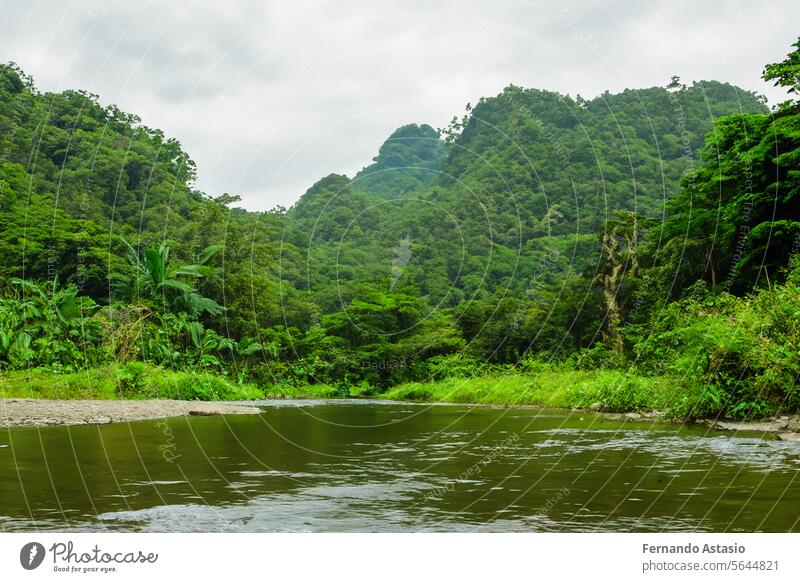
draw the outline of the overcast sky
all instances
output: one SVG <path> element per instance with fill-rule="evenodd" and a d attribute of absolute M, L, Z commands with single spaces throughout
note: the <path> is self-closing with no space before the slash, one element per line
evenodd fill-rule
<path fill-rule="evenodd" d="M 370 162 L 383 140 L 399 125 L 422 122 L 441 128 L 468 103 L 495 94 L 511 83 L 590 97 L 603 92 L 665 84 L 673 73 L 686 83 L 702 79 L 723 80 L 766 95 L 772 104 L 784 99 L 784 93 L 760 81 L 763 64 L 783 59 L 800 31 L 799 0 L 667 1 L 612 0 L 575 2 L 536 0 L 383 1 L 225 0 L 164 1 L 128 0 L 0 0 L 0 60 L 18 62 L 43 90 L 87 89 L 100 95 L 102 104 L 115 103 L 180 141 L 199 166 L 198 187 L 211 195 L 240 194 L 247 208 L 257 210 L 290 205 L 318 178 L 332 172 L 351 174 Z"/>

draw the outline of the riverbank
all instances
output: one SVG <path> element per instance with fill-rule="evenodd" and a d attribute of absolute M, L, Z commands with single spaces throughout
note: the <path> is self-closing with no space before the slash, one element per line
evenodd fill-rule
<path fill-rule="evenodd" d="M 225 376 L 203 371 L 193 372 L 172 370 L 137 362 L 115 364 L 68 373 L 59 373 L 41 368 L 5 372 L 0 375 L 0 398 L 27 398 L 61 400 L 135 400 L 156 399 L 221 401 L 230 400 L 256 400 L 264 397 L 264 393 L 252 384 L 234 382 Z"/>
<path fill-rule="evenodd" d="M 773 417 L 730 420 L 702 414 L 709 392 L 704 388 L 685 384 L 668 377 L 656 378 L 636 375 L 616 370 L 556 370 L 543 370 L 536 374 L 510 374 L 464 378 L 446 378 L 438 381 L 406 383 L 378 393 L 368 386 L 351 386 L 344 395 L 327 385 L 309 385 L 298 387 L 276 386 L 263 389 L 268 398 L 319 399 L 345 397 L 433 404 L 439 403 L 502 407 L 532 407 L 546 409 L 576 411 L 597 415 L 607 419 L 641 423 L 696 424 L 716 430 L 747 434 L 759 433 L 783 440 L 800 441 L 800 415 L 779 414 Z"/>
<path fill-rule="evenodd" d="M 170 400 L 55 400 L 33 399 L 0 399 L 0 427 L 4 428 L 26 426 L 40 427 L 66 425 L 92 425 L 158 419 L 180 416 L 201 416 L 257 414 L 261 411 L 257 407 L 215 402 Z"/>
<path fill-rule="evenodd" d="M 508 375 L 495 377 L 449 378 L 435 382 L 402 384 L 375 397 L 383 399 L 418 402 L 437 402 L 510 406 L 532 406 L 558 409 L 581 410 L 599 414 L 610 419 L 635 422 L 696 423 L 715 430 L 751 433 L 757 432 L 772 435 L 781 440 L 800 442 L 800 415 L 779 414 L 772 417 L 756 417 L 732 420 L 704 414 L 708 391 L 705 387 L 687 385 L 666 377 L 658 378 L 638 376 L 615 370 L 580 371 L 557 370 L 543 372 L 536 375 Z"/>
<path fill-rule="evenodd" d="M 645 377 L 618 370 L 572 370 L 561 368 L 545 368 L 535 373 L 449 378 L 434 381 L 402 384 L 382 391 L 364 384 L 342 388 L 321 384 L 294 386 L 280 384 L 262 387 L 232 382 L 229 378 L 206 372 L 182 372 L 136 363 L 115 365 L 66 374 L 40 369 L 33 369 L 0 374 L 0 404 L 7 412 L 0 416 L 0 426 L 46 426 L 62 424 L 96 424 L 191 414 L 244 414 L 240 406 L 226 407 L 221 401 L 256 401 L 264 399 L 335 399 L 343 397 L 429 403 L 446 403 L 511 407 L 522 406 L 585 411 L 620 420 L 647 422 L 694 422 L 721 430 L 770 433 L 786 440 L 800 440 L 800 417 L 783 413 L 768 417 L 725 419 L 707 412 L 708 389 L 667 377 Z"/>
<path fill-rule="evenodd" d="M 376 397 L 381 398 L 423 402 L 477 403 L 510 406 L 527 405 L 566 409 L 582 409 L 611 413 L 651 413 L 656 410 L 664 418 L 687 418 L 701 395 L 667 377 L 651 377 L 639 376 L 616 370 L 582 370 L 546 369 L 534 374 L 513 374 L 460 378 L 447 378 L 432 382 L 421 382 L 404 384 L 391 388 Z"/>
<path fill-rule="evenodd" d="M 679 414 L 677 401 L 688 407 L 695 401 L 690 393 L 671 379 L 639 376 L 616 370 L 572 370 L 561 368 L 546 368 L 537 372 L 521 373 L 507 372 L 502 374 L 467 377 L 450 377 L 432 381 L 405 383 L 382 390 L 376 387 L 363 384 L 349 386 L 340 390 L 325 384 L 298 386 L 275 385 L 262 388 L 267 398 L 325 398 L 334 397 L 371 398 L 402 401 L 513 406 L 526 405 L 566 409 L 595 407 L 610 412 L 632 412 L 670 409 L 670 413 Z"/>

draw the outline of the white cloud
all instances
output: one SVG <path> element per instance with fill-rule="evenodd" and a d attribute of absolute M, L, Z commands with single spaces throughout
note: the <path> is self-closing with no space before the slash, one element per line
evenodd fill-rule
<path fill-rule="evenodd" d="M 45 89 L 87 88 L 180 140 L 199 165 L 199 188 L 216 195 L 225 191 L 242 195 L 248 209 L 263 209 L 290 204 L 322 174 L 334 171 L 352 174 L 370 161 L 382 141 L 398 125 L 415 122 L 441 126 L 481 96 L 492 96 L 511 83 L 592 97 L 604 90 L 663 85 L 673 73 L 685 80 L 718 79 L 766 94 L 773 103 L 783 99 L 783 93 L 759 81 L 763 63 L 782 59 L 798 31 L 793 28 L 800 14 L 796 0 L 715 2 L 659 1 L 562 2 L 509 0 L 444 2 L 331 0 L 325 1 L 151 2 L 121 0 L 45 1 L 4 5 L 0 31 L 0 59 L 17 61 Z"/>

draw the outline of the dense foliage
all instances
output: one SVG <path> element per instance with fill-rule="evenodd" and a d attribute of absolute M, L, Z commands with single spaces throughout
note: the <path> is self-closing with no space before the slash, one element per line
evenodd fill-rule
<path fill-rule="evenodd" d="M 178 143 L 86 92 L 41 93 L 17 66 L 0 66 L 0 364 L 10 370 L 43 368 L 63 375 L 114 364 L 121 395 L 145 395 L 141 380 L 152 367 L 227 377 L 220 386 L 178 394 L 221 399 L 248 381 L 273 394 L 295 394 L 314 384 L 326 395 L 433 394 L 424 382 L 605 371 L 594 388 L 578 389 L 560 404 L 586 406 L 595 402 L 612 409 L 659 407 L 683 418 L 721 414 L 743 417 L 799 409 L 798 268 L 792 260 L 800 246 L 800 107 L 790 100 L 770 112 L 758 95 L 714 81 L 603 94 L 591 100 L 513 86 L 477 104 L 443 130 L 409 124 L 392 133 L 372 163 L 352 178 L 330 174 L 311 187 L 292 208 L 256 213 L 236 208 L 237 195 L 210 197 L 193 189 L 194 164 Z M 765 67 L 764 78 L 796 92 L 800 43 L 786 61 Z"/>

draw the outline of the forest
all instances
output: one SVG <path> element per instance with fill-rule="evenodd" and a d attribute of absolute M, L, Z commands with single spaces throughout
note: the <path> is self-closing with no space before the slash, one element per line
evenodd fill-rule
<path fill-rule="evenodd" d="M 763 97 L 723 82 L 701 81 L 686 85 L 676 76 L 664 85 L 587 98 L 513 86 L 468 106 L 445 128 L 413 123 L 394 130 L 369 165 L 353 176 L 322 176 L 292 207 L 260 212 L 244 210 L 235 192 L 212 196 L 195 188 L 197 167 L 178 141 L 87 91 L 44 92 L 13 62 L 0 69 L 0 396 L 55 398 L 161 398 L 239 400 L 278 397 L 383 398 L 653 412 L 684 421 L 715 416 L 746 419 L 800 411 L 800 46 L 800 38 L 782 62 L 765 65 L 763 79 L 786 89 L 787 100 L 769 109 Z"/>

